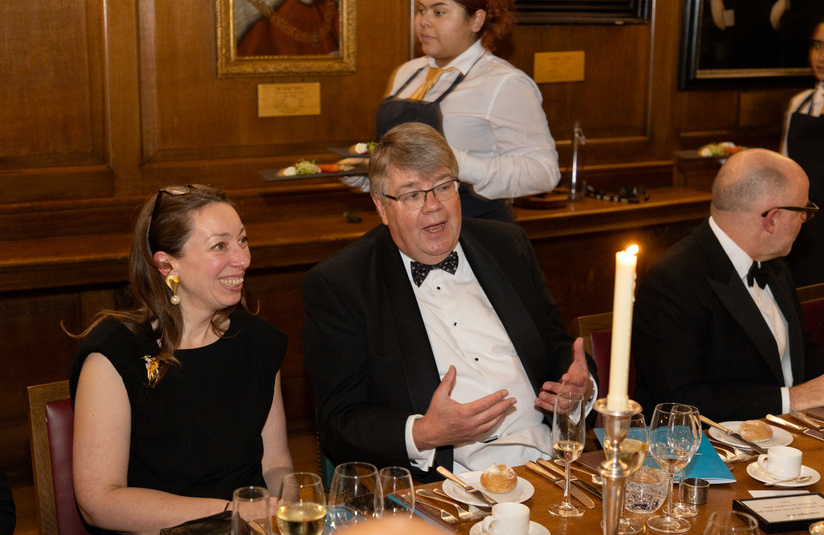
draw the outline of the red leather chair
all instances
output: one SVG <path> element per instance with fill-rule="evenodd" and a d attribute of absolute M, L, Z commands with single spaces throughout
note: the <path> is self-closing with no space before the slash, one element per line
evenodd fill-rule
<path fill-rule="evenodd" d="M 807 328 L 820 348 L 824 351 L 824 297 L 806 300 L 801 302 L 802 311 Z"/>
<path fill-rule="evenodd" d="M 32 461 L 39 531 L 41 535 L 90 535 L 79 514 L 74 497 L 72 466 L 73 413 L 69 398 L 68 380 L 28 387 L 29 415 Z"/>

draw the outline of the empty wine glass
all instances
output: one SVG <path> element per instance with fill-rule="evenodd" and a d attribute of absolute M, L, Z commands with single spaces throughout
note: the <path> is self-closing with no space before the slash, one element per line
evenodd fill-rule
<path fill-rule="evenodd" d="M 245 535 L 256 532 L 271 535 L 272 531 L 269 494 L 266 488 L 255 486 L 249 486 L 236 489 L 233 494 L 231 535 Z"/>
<path fill-rule="evenodd" d="M 705 535 L 757 535 L 758 531 L 758 524 L 755 518 L 751 515 L 743 512 L 735 511 L 718 511 L 711 514 L 703 533 Z"/>
<path fill-rule="evenodd" d="M 684 483 L 686 467 L 680 471 L 677 498 L 673 503 L 671 507 L 671 513 L 675 516 L 687 518 L 696 516 L 698 512 L 697 506 L 689 503 L 685 501 L 684 492 Z M 691 408 L 694 412 L 694 416 L 700 423 L 700 415 L 698 409 L 694 407 Z M 696 452 L 700 444 L 703 433 L 699 433 L 696 445 Z"/>
<path fill-rule="evenodd" d="M 336 467 L 330 488 L 329 499 L 329 507 L 343 505 L 353 509 L 360 518 L 373 518 L 382 516 L 383 508 L 383 496 L 377 468 L 372 464 L 360 462 L 342 463 Z"/>
<path fill-rule="evenodd" d="M 663 515 L 655 515 L 647 521 L 647 526 L 654 530 L 669 533 L 681 533 L 690 529 L 691 525 L 689 521 L 671 514 L 673 476 L 689 463 L 700 440 L 701 427 L 693 407 L 687 405 L 672 403 L 656 404 L 650 424 L 649 452 L 664 471 L 668 472 L 668 504 Z"/>
<path fill-rule="evenodd" d="M 415 505 L 415 497 L 412 478 L 410 471 L 404 467 L 393 466 L 382 468 L 379 473 L 381 488 L 384 497 L 383 502 L 383 516 L 399 516 L 407 518 L 411 518 L 413 514 Z"/>
<path fill-rule="evenodd" d="M 583 515 L 584 510 L 571 502 L 569 493 L 570 477 L 570 463 L 579 458 L 582 452 L 585 436 L 585 425 L 583 395 L 567 391 L 556 396 L 552 427 L 552 442 L 556 457 L 564 462 L 565 468 L 565 480 L 563 501 L 558 504 L 554 504 L 549 507 L 549 512 L 554 515 L 564 517 L 575 517 Z"/>
<path fill-rule="evenodd" d="M 324 530 L 326 523 L 327 512 L 321 479 L 317 474 L 302 472 L 286 474 L 281 484 L 280 497 L 275 517 L 275 521 L 281 534 L 286 535 L 320 535 Z"/>
<path fill-rule="evenodd" d="M 626 437 L 620 445 L 618 459 L 626 465 L 627 477 L 625 483 L 633 473 L 641 467 L 645 460 L 648 446 L 648 430 L 643 413 L 637 413 L 631 417 Z M 620 504 L 621 518 L 619 519 L 618 530 L 618 535 L 633 535 L 643 531 L 644 524 L 626 516 L 624 512 L 624 505 L 625 493 L 621 493 L 622 503 Z M 611 441 L 606 440 L 604 446 L 607 458 L 613 458 L 614 452 L 614 447 Z"/>

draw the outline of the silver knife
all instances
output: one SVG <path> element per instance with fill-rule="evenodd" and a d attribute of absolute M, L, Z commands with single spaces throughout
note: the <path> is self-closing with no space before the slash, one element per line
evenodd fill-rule
<path fill-rule="evenodd" d="M 810 429 L 793 423 L 776 416 L 769 414 L 766 417 L 768 420 L 785 426 L 797 431 L 803 434 L 811 437 L 824 442 L 824 437 L 820 436 Z"/>
<path fill-rule="evenodd" d="M 721 425 L 710 420 L 703 415 L 700 416 L 701 421 L 723 432 L 729 436 L 745 445 L 749 448 L 761 454 L 765 454 L 768 452 L 765 448 L 745 439 L 739 434 Z"/>
<path fill-rule="evenodd" d="M 492 507 L 498 503 L 496 500 L 468 484 L 443 467 L 439 466 L 437 468 L 437 472 L 456 484 L 473 497 Z"/>
<path fill-rule="evenodd" d="M 529 469 L 547 478 L 557 486 L 563 489 L 565 485 L 564 484 L 564 477 L 557 477 L 552 473 L 548 471 L 539 465 L 531 461 L 527 461 L 526 466 Z M 578 500 L 589 509 L 593 509 L 595 505 L 592 499 L 580 489 L 570 485 L 570 494 Z"/>
<path fill-rule="evenodd" d="M 604 499 L 601 490 L 590 484 L 571 475 L 570 476 L 571 483 L 593 494 L 600 499 Z M 558 475 L 565 477 L 565 471 L 554 464 L 544 459 L 538 459 L 537 463 L 541 466 L 553 472 Z"/>
<path fill-rule="evenodd" d="M 791 411 L 790 415 L 800 421 L 812 427 L 820 432 L 824 432 L 824 425 L 820 425 L 814 420 L 805 414 L 795 411 Z"/>

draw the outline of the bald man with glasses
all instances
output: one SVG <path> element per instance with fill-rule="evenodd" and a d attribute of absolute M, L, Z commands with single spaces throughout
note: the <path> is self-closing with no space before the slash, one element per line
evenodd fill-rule
<path fill-rule="evenodd" d="M 636 399 L 649 411 L 659 402 L 671 401 L 695 405 L 701 413 L 716 421 L 746 420 L 824 405 L 824 358 L 805 327 L 792 276 L 784 257 L 789 253 L 802 225 L 816 215 L 819 208 L 808 200 L 809 182 L 802 168 L 792 160 L 769 150 L 749 149 L 731 156 L 720 170 L 713 183 L 710 218 L 672 248 L 641 278 L 636 296 L 632 342 L 637 375 Z"/>
<path fill-rule="evenodd" d="M 304 360 L 313 382 L 321 447 L 333 462 L 368 461 L 380 466 L 409 466 L 419 480 L 440 479 L 435 470 L 438 465 L 453 471 L 483 470 L 495 463 L 519 465 L 539 457 L 552 457 L 551 417 L 556 393 L 574 391 L 593 399 L 595 367 L 578 340 L 567 334 L 525 231 L 512 223 L 462 218 L 458 187 L 458 165 L 450 147 L 436 130 L 419 123 L 403 123 L 388 132 L 370 154 L 370 192 L 383 223 L 308 272 L 303 285 L 305 311 Z"/>

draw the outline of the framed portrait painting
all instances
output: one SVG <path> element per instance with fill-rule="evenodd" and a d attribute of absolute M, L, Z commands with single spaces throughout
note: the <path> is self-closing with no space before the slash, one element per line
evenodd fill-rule
<path fill-rule="evenodd" d="M 305 74 L 349 74 L 355 71 L 356 41 L 355 0 L 216 0 L 218 77 Z"/>
<path fill-rule="evenodd" d="M 808 60 L 809 41 L 817 20 L 824 16 L 824 2 L 819 0 L 684 0 L 684 13 L 679 70 L 679 90 L 722 86 L 742 86 L 755 84 L 795 85 L 811 75 Z"/>

